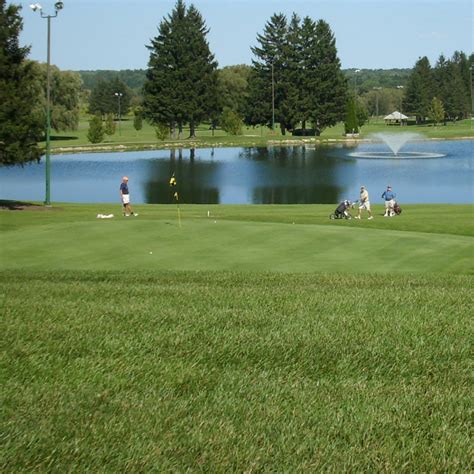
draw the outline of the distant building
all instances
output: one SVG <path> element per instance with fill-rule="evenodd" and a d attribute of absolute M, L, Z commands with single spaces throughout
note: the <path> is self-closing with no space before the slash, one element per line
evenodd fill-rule
<path fill-rule="evenodd" d="M 394 111 L 394 112 L 384 117 L 385 124 L 388 125 L 400 124 L 407 123 L 408 117 L 398 111 Z"/>

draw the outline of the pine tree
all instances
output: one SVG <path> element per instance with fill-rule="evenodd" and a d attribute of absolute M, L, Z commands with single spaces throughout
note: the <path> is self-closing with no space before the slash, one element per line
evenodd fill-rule
<path fill-rule="evenodd" d="M 254 110 L 251 115 L 261 124 L 271 126 L 273 122 L 273 108 L 272 103 L 274 99 L 275 121 L 280 123 L 281 132 L 285 132 L 286 118 L 283 114 L 282 104 L 286 96 L 284 80 L 284 51 L 287 38 L 288 27 L 285 15 L 275 13 L 265 25 L 263 34 L 257 34 L 257 40 L 260 46 L 250 48 L 257 59 L 252 60 L 253 70 L 250 88 L 249 101 L 262 109 L 258 111 Z"/>
<path fill-rule="evenodd" d="M 217 80 L 217 64 L 210 50 L 206 37 L 208 30 L 198 10 L 192 5 L 187 9 L 183 0 L 178 0 L 171 14 L 160 23 L 158 36 L 154 38 L 148 48 L 150 52 L 146 81 L 144 87 L 144 110 L 147 118 L 154 124 L 168 123 L 173 132 L 176 125 L 181 132 L 184 122 L 190 122 L 190 136 L 194 136 L 196 126 L 203 120 L 212 116 L 218 107 Z"/>
<path fill-rule="evenodd" d="M 358 123 L 356 103 L 355 97 L 351 96 L 347 101 L 346 106 L 345 120 L 344 124 L 345 128 L 345 134 L 353 134 L 358 133 L 359 128 Z"/>
<path fill-rule="evenodd" d="M 134 112 L 134 120 L 133 124 L 134 128 L 136 131 L 140 131 L 142 129 L 143 125 L 143 112 L 141 108 L 137 108 Z"/>
<path fill-rule="evenodd" d="M 312 53 L 307 61 L 314 69 L 314 84 L 310 94 L 310 118 L 318 134 L 327 127 L 332 126 L 341 121 L 344 117 L 347 100 L 347 85 L 346 80 L 341 70 L 341 66 L 340 61 L 337 55 L 337 50 L 334 36 L 328 24 L 323 20 L 319 20 L 315 27 L 315 38 Z"/>
<path fill-rule="evenodd" d="M 286 130 L 293 131 L 302 119 L 301 106 L 303 87 L 303 71 L 302 64 L 303 60 L 301 38 L 301 20 L 294 12 L 288 27 L 286 39 L 283 45 L 282 59 L 283 69 L 281 76 L 281 83 L 284 93 L 281 100 L 280 110 L 281 112 L 281 122 Z"/>
<path fill-rule="evenodd" d="M 431 101 L 434 95 L 434 91 L 433 74 L 431 66 L 427 57 L 423 57 L 418 60 L 413 69 L 412 72 L 407 81 L 407 85 L 405 89 L 405 98 L 403 102 L 403 112 L 415 115 L 417 123 L 423 122 L 427 116 L 431 105 Z"/>
<path fill-rule="evenodd" d="M 104 129 L 101 117 L 95 114 L 89 122 L 89 128 L 87 136 L 89 141 L 92 143 L 99 143 L 103 141 L 104 137 Z"/>
<path fill-rule="evenodd" d="M 218 97 L 218 84 L 217 63 L 213 55 L 210 51 L 206 36 L 209 32 L 201 15 L 195 7 L 191 5 L 188 10 L 187 15 L 189 48 L 188 51 L 188 70 L 186 75 L 187 91 L 187 116 L 190 126 L 190 137 L 195 137 L 195 127 L 205 119 L 209 118 L 219 108 Z"/>
<path fill-rule="evenodd" d="M 300 109 L 302 124 L 302 128 L 306 129 L 306 122 L 310 120 L 314 106 L 316 101 L 314 97 L 318 88 L 319 82 L 318 77 L 317 64 L 315 56 L 316 44 L 316 23 L 308 16 L 303 19 L 300 31 L 301 53 L 302 57 L 301 62 L 302 80 L 300 94 Z"/>
<path fill-rule="evenodd" d="M 7 6 L 5 0 L 0 0 L 0 142 L 0 163 L 6 165 L 21 164 L 40 159 L 41 152 L 36 143 L 41 140 L 44 124 L 44 116 L 41 112 L 41 86 L 35 65 L 26 59 L 29 52 L 29 47 L 19 47 L 19 35 L 23 26 L 20 12 L 21 6 L 11 5 Z"/>
<path fill-rule="evenodd" d="M 104 133 L 110 136 L 115 134 L 116 129 L 116 125 L 114 119 L 114 113 L 110 113 L 106 115 Z"/>

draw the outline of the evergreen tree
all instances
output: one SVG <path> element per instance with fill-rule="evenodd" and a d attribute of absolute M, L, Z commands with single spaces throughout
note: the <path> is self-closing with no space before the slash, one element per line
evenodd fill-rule
<path fill-rule="evenodd" d="M 407 81 L 407 85 L 405 91 L 405 98 L 403 102 L 403 109 L 405 113 L 416 115 L 417 124 L 423 122 L 427 116 L 431 105 L 431 101 L 434 94 L 433 72 L 431 66 L 427 57 L 423 57 L 418 60 L 413 69 L 412 72 Z"/>
<path fill-rule="evenodd" d="M 280 121 L 286 130 L 293 131 L 302 119 L 302 115 L 301 111 L 302 107 L 303 77 L 304 73 L 302 67 L 303 60 L 301 34 L 301 20 L 294 12 L 288 26 L 286 40 L 283 45 L 282 58 L 283 70 L 281 74 L 281 85 L 284 92 L 282 96 L 280 108 L 281 116 Z"/>
<path fill-rule="evenodd" d="M 116 129 L 116 125 L 114 119 L 114 113 L 110 113 L 106 115 L 105 126 L 104 130 L 105 134 L 109 135 L 110 136 L 115 134 Z"/>
<path fill-rule="evenodd" d="M 133 124 L 134 128 L 136 131 L 140 131 L 142 129 L 143 125 L 143 112 L 141 108 L 137 108 L 134 112 L 134 120 Z"/>
<path fill-rule="evenodd" d="M 95 114 L 89 122 L 89 128 L 87 136 L 89 141 L 92 143 L 99 143 L 103 141 L 104 137 L 104 129 L 101 117 Z"/>
<path fill-rule="evenodd" d="M 195 7 L 191 5 L 188 10 L 187 16 L 189 48 L 188 51 L 188 70 L 186 76 L 187 88 L 188 92 L 187 99 L 187 116 L 190 127 L 190 137 L 195 137 L 195 129 L 198 124 L 212 115 L 219 107 L 219 102 L 217 86 L 218 85 L 217 64 L 213 55 L 210 51 L 206 36 L 209 32 L 201 15 Z"/>
<path fill-rule="evenodd" d="M 303 19 L 300 31 L 301 53 L 301 65 L 302 79 L 300 93 L 300 108 L 302 127 L 304 130 L 306 127 L 306 122 L 310 120 L 315 103 L 315 95 L 318 89 L 319 80 L 318 77 L 317 62 L 315 57 L 316 45 L 316 23 L 308 16 Z"/>
<path fill-rule="evenodd" d="M 168 123 L 173 135 L 176 124 L 180 132 L 184 123 L 190 122 L 190 136 L 195 136 L 196 126 L 202 121 L 212 116 L 219 107 L 217 89 L 217 64 L 209 49 L 206 37 L 208 30 L 201 15 L 193 5 L 187 8 L 183 0 L 177 0 L 175 7 L 170 15 L 160 23 L 158 36 L 154 38 L 148 48 L 150 52 L 146 81 L 144 87 L 144 109 L 146 117 L 154 124 Z"/>
<path fill-rule="evenodd" d="M 307 61 L 312 68 L 316 68 L 314 76 L 314 85 L 315 89 L 311 90 L 312 94 L 309 99 L 311 106 L 310 118 L 313 124 L 313 127 L 317 129 L 318 134 L 327 127 L 332 126 L 343 120 L 347 101 L 347 85 L 346 80 L 341 70 L 340 60 L 337 55 L 337 50 L 334 36 L 328 24 L 323 20 L 319 20 L 315 27 L 315 39 L 311 57 Z"/>
<path fill-rule="evenodd" d="M 357 113 L 356 100 L 354 96 L 352 96 L 347 100 L 346 107 L 345 120 L 344 125 L 346 134 L 351 134 L 358 133 L 358 122 Z"/>
<path fill-rule="evenodd" d="M 282 105 L 286 95 L 284 80 L 283 81 L 285 63 L 284 58 L 284 52 L 288 29 L 286 16 L 282 14 L 274 14 L 266 24 L 263 33 L 257 35 L 258 46 L 250 48 L 257 59 L 252 60 L 254 72 L 251 76 L 252 81 L 250 89 L 249 101 L 262 109 L 258 111 L 253 109 L 247 122 L 252 124 L 258 123 L 271 126 L 273 122 L 273 110 L 272 103 L 274 99 L 275 121 L 279 123 L 283 134 L 285 130 L 286 119 L 283 113 Z M 256 119 L 259 122 L 253 123 Z"/>
<path fill-rule="evenodd" d="M 34 63 L 26 60 L 29 51 L 29 47 L 19 47 L 19 35 L 23 26 L 20 12 L 21 6 L 7 5 L 5 0 L 0 0 L 0 141 L 0 163 L 6 165 L 21 164 L 40 159 L 41 152 L 36 143 L 41 139 L 44 126 L 43 116 L 41 112 L 41 88 Z"/>

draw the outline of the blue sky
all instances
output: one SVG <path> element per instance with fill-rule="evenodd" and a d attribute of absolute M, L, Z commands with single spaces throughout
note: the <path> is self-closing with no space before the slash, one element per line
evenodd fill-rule
<path fill-rule="evenodd" d="M 433 65 L 440 53 L 450 56 L 455 50 L 472 51 L 473 39 L 473 6 L 470 0 L 215 0 L 194 0 L 194 5 L 200 10 L 210 30 L 208 37 L 210 46 L 221 67 L 234 64 L 250 64 L 252 57 L 250 47 L 256 44 L 256 34 L 262 32 L 266 22 L 274 12 L 282 12 L 290 16 L 293 10 L 301 16 L 327 20 L 335 34 L 338 51 L 343 68 L 401 68 L 412 67 L 418 58 L 426 55 Z M 146 68 L 149 54 L 145 47 L 156 34 L 159 23 L 173 8 L 176 0 L 64 0 L 65 8 L 52 23 L 52 63 L 63 69 L 129 69 Z M 23 6 L 24 29 L 21 38 L 22 44 L 32 45 L 30 59 L 46 62 L 46 33 L 47 21 L 40 18 L 39 14 L 31 11 L 28 5 L 37 1 L 43 6 L 45 12 L 53 12 L 54 0 L 34 0 L 28 1 L 6 0 Z"/>

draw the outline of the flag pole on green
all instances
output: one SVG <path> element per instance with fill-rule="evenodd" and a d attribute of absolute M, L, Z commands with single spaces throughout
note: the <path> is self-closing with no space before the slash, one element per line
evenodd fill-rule
<path fill-rule="evenodd" d="M 177 191 L 175 190 L 174 194 L 173 195 L 176 201 L 177 206 L 178 218 L 179 227 L 181 228 L 181 220 L 179 202 L 179 195 Z M 177 188 L 177 183 L 174 172 L 172 176 L 170 179 L 169 184 L 172 189 L 176 189 Z"/>

